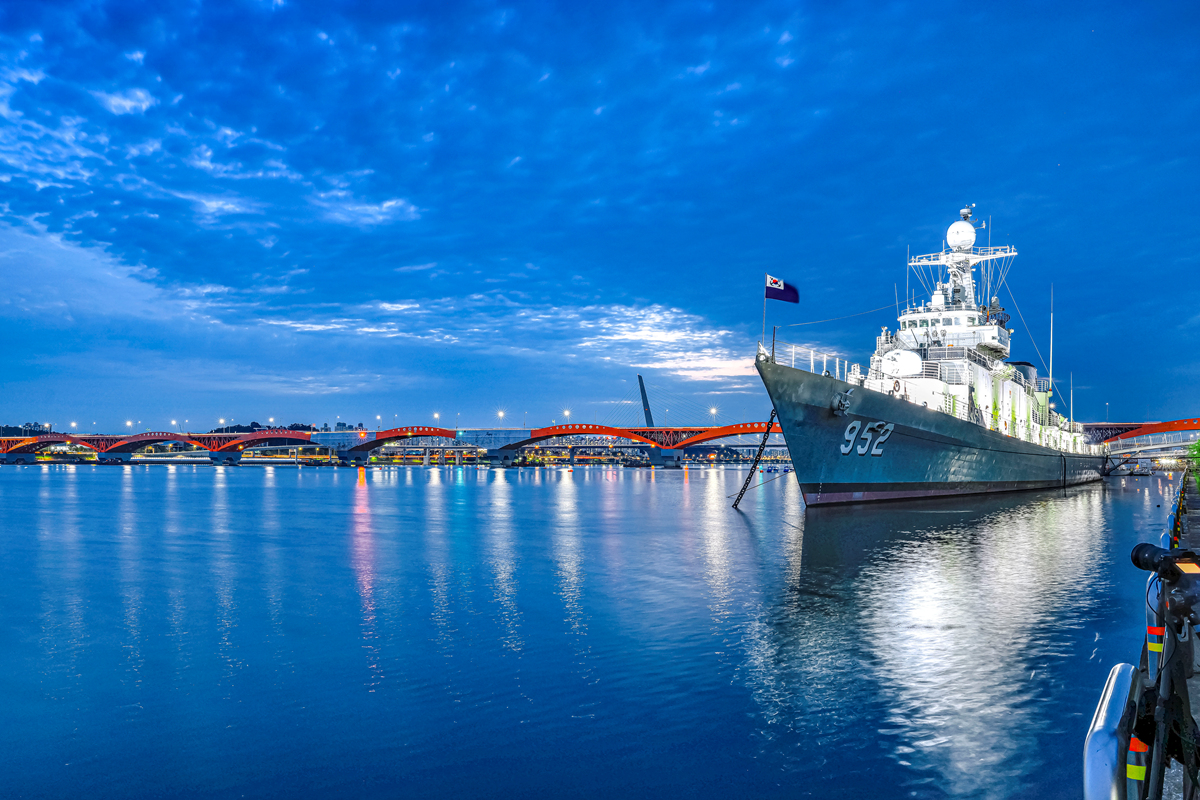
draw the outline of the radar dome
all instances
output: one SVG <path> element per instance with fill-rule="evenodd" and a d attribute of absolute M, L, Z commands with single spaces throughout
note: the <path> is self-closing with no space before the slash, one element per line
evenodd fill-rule
<path fill-rule="evenodd" d="M 973 246 L 976 240 L 976 231 L 973 225 L 965 221 L 957 221 L 950 226 L 947 232 L 946 237 L 947 244 L 954 250 L 961 251 L 966 250 Z"/>

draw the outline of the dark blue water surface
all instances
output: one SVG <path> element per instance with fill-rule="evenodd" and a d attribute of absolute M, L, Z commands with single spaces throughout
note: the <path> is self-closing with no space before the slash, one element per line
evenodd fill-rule
<path fill-rule="evenodd" d="M 1143 578 L 1128 564 L 1129 549 L 1163 529 L 1166 479 L 1117 479 L 1069 491 L 804 511 L 792 476 L 752 489 L 738 513 L 728 507 L 745 471 L 539 470 L 33 466 L 0 468 L 0 690 L 0 794 L 6 797 L 256 796 L 402 797 L 1080 797 L 1083 738 L 1109 667 L 1136 658 L 1141 639 Z"/>

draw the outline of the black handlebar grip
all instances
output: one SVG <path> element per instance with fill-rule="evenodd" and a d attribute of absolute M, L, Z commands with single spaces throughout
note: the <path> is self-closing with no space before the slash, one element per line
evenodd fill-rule
<path fill-rule="evenodd" d="M 1170 557 L 1172 551 L 1147 543 L 1142 543 L 1135 546 L 1131 553 L 1131 559 L 1133 564 L 1140 569 L 1156 573 L 1164 560 Z"/>

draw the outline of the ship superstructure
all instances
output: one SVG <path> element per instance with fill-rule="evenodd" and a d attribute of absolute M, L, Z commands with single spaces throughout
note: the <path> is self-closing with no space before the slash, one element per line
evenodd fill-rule
<path fill-rule="evenodd" d="M 756 364 L 779 414 L 799 481 L 809 504 L 1066 485 L 1099 478 L 1104 458 L 1101 447 L 1084 442 L 1082 427 L 1054 410 L 1052 378 L 1039 377 L 1037 368 L 1027 361 L 1009 361 L 1013 332 L 996 295 L 1017 253 L 1014 247 L 976 247 L 977 230 L 971 206 L 949 227 L 942 251 L 910 258 L 908 266 L 927 290 L 927 301 L 908 303 L 898 316 L 896 330 L 882 329 L 867 370 L 833 356 L 833 373 L 828 372 L 830 356 L 775 340 L 770 351 L 761 346 Z"/>

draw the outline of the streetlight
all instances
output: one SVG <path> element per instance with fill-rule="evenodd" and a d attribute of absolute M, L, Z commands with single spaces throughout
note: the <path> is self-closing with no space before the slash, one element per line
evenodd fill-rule
<path fill-rule="evenodd" d="M 715 423 L 717 411 L 717 407 L 711 407 L 709 411 L 712 416 L 713 423 L 714 428 L 716 423 Z"/>
<path fill-rule="evenodd" d="M 1110 421 L 1109 420 L 1109 404 L 1110 403 L 1106 402 L 1106 422 Z"/>
<path fill-rule="evenodd" d="M 377 430 L 379 430 L 381 426 L 381 415 L 377 415 L 376 420 L 377 418 Z"/>
<path fill-rule="evenodd" d="M 269 417 L 269 423 L 274 423 L 274 419 L 273 417 Z"/>
<path fill-rule="evenodd" d="M 569 423 L 570 419 L 570 410 L 568 409 L 564 409 L 564 414 L 566 419 L 566 423 Z"/>
<path fill-rule="evenodd" d="M 76 424 L 75 422 L 71 422 L 70 425 L 73 429 L 76 428 Z"/>
<path fill-rule="evenodd" d="M 503 420 L 503 419 L 505 415 L 505 411 L 501 410 L 497 412 L 498 419 L 502 424 Z"/>

